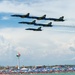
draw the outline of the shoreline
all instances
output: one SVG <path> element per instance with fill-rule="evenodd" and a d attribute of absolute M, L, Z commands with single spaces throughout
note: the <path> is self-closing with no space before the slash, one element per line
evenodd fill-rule
<path fill-rule="evenodd" d="M 21 74 L 19 75 L 26 74 L 50 74 L 55 73 L 55 74 L 59 73 L 57 74 L 64 73 L 75 73 L 75 71 L 67 71 L 65 72 L 39 72 L 35 73 L 37 72 L 32 72 L 28 73 L 22 72 L 10 73 L 0 73 L 0 75 L 9 75 L 11 74 L 14 75 L 12 74 L 17 75 Z"/>

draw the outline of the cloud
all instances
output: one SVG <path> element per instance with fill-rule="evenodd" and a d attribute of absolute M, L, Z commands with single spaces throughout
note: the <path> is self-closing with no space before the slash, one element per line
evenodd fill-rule
<path fill-rule="evenodd" d="M 74 4 L 74 0 L 65 0 L 67 1 L 63 0 L 64 1 L 59 0 L 55 1 L 56 0 L 51 1 L 53 0 L 46 0 L 48 1 L 42 0 L 37 1 L 39 2 L 35 2 L 38 0 L 27 1 L 29 0 L 20 2 L 18 1 L 12 1 L 14 2 L 10 1 L 5 1 L 5 0 L 1 2 L 0 5 L 1 8 L 0 9 L 1 12 L 5 12 L 16 13 L 21 13 L 26 14 L 24 13 L 31 12 L 34 16 L 36 11 L 37 14 L 43 15 L 41 14 L 47 13 L 49 17 L 50 16 L 52 17 L 53 16 L 53 17 L 60 16 L 62 13 L 62 15 L 71 16 L 69 17 L 73 16 L 71 17 L 75 16 L 69 13 L 73 13 L 74 15 L 74 13 L 70 11 L 73 10 L 74 12 L 73 8 L 75 7 Z M 30 3 L 31 2 L 30 6 L 29 4 L 28 6 L 27 2 Z M 49 15 L 52 14 L 53 12 L 53 14 L 54 15 Z M 67 6 L 66 4 L 67 2 Z"/>
<path fill-rule="evenodd" d="M 15 46 L 14 46 L 5 38 L 1 35 L 0 36 L 0 57 L 1 65 L 5 65 L 3 66 L 8 65 L 12 65 L 12 61 L 13 63 L 14 66 L 16 62 L 14 63 L 13 61 L 15 61 L 14 57 L 15 59 L 15 54 L 18 52 L 15 50 Z"/>
<path fill-rule="evenodd" d="M 8 20 L 10 18 L 6 16 L 5 16 L 1 18 L 3 19 L 1 20 Z"/>
<path fill-rule="evenodd" d="M 70 60 L 74 60 L 75 62 L 75 57 Z"/>
<path fill-rule="evenodd" d="M 2 55 L 6 53 L 8 55 L 5 57 L 7 60 L 7 56 L 10 55 L 11 55 L 10 57 L 9 60 L 15 60 L 14 65 L 17 62 L 15 56 L 17 52 L 20 52 L 21 54 L 21 63 L 23 66 L 25 62 L 26 65 L 33 65 L 44 64 L 48 64 L 48 63 L 52 64 L 53 61 L 53 65 L 54 64 L 69 64 L 68 60 L 74 57 L 75 53 L 72 49 L 71 47 L 75 48 L 75 46 L 73 45 L 75 45 L 73 41 L 75 40 L 75 37 L 73 33 L 72 34 L 65 32 L 67 33 L 61 33 L 60 31 L 58 35 L 56 31 L 52 32 L 54 31 L 49 31 L 51 32 L 44 30 L 46 31 L 41 32 L 27 31 L 22 28 L 5 28 L 4 30 L 4 28 L 0 30 L 0 35 L 3 36 L 4 39 L 2 40 L 6 39 L 9 41 L 5 42 L 4 40 L 4 44 L 3 42 L 2 44 L 3 40 L 0 45 L 2 53 L 1 54 L 2 58 L 3 57 Z M 35 62 L 33 64 L 33 61 L 37 61 Z M 28 61 L 30 62 L 32 63 L 28 63 Z M 9 43 L 6 42 L 10 41 L 9 42 Z M 14 55 L 12 56 L 11 53 L 12 54 Z M 4 61 L 1 59 L 0 59 L 0 60 Z M 55 60 L 56 58 L 57 60 L 57 61 Z M 11 61 L 10 64 L 12 64 Z M 3 47 L 2 45 L 3 43 Z M 74 63 L 73 61 L 72 63 Z M 10 59 L 11 58 L 13 59 Z M 30 60 L 27 60 L 28 59 Z M 71 60 L 70 61 L 71 63 Z M 39 61 L 41 62 L 38 62 Z M 60 63 L 59 62 L 60 60 Z"/>

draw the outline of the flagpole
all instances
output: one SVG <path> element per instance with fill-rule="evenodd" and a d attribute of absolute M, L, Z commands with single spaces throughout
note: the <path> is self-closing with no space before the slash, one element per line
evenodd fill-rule
<path fill-rule="evenodd" d="M 17 56 L 18 60 L 18 71 L 20 68 L 20 56 L 21 56 L 19 52 L 16 56 Z"/>

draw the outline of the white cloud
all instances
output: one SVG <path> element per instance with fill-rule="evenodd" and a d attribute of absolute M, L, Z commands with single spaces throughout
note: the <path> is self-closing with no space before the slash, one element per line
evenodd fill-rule
<path fill-rule="evenodd" d="M 10 18 L 6 16 L 4 16 L 4 18 L 3 16 L 1 20 L 8 20 Z"/>
<path fill-rule="evenodd" d="M 24 2 L 20 3 L 22 2 L 18 3 L 18 1 L 14 1 L 12 4 L 12 1 L 6 1 L 4 0 L 4 1 L 0 3 L 0 8 L 1 6 L 0 10 L 1 12 L 5 12 L 18 13 L 23 13 L 24 14 L 28 12 L 32 13 L 34 16 L 36 12 L 36 14 L 38 14 L 43 15 L 41 14 L 47 13 L 48 15 L 49 16 L 54 17 L 58 16 L 65 15 L 68 17 L 71 16 L 69 17 L 73 16 L 71 17 L 75 16 L 73 14 L 75 14 L 72 12 L 74 11 L 73 8 L 75 7 L 74 2 L 74 0 L 65 0 L 67 1 L 63 0 L 64 1 L 58 0 L 52 0 L 54 1 L 49 0 L 45 1 L 46 0 L 39 0 L 39 2 L 32 3 L 29 5 Z M 30 1 L 28 2 L 33 2 L 31 1 Z M 73 13 L 72 15 L 71 13 L 72 13 Z M 52 14 L 54 15 L 51 15 Z"/>
<path fill-rule="evenodd" d="M 15 50 L 15 46 L 11 44 L 8 40 L 1 35 L 0 36 L 0 59 L 1 63 L 0 64 L 3 65 L 14 65 L 16 64 L 16 62 L 15 59 L 17 51 Z M 15 61 L 15 62 L 14 62 L 12 61 Z M 12 63 L 13 62 L 14 63 L 13 64 Z"/>
<path fill-rule="evenodd" d="M 0 31 L 0 35 L 2 36 L 10 42 L 10 45 L 4 42 L 3 45 L 4 48 L 1 48 L 2 50 L 0 51 L 2 51 L 1 55 L 5 54 L 6 52 L 8 55 L 8 49 L 15 53 L 16 55 L 16 52 L 20 52 L 21 53 L 21 57 L 22 63 L 23 65 L 25 61 L 26 61 L 26 65 L 35 65 L 34 64 L 38 65 L 38 62 L 39 60 L 41 65 L 41 61 L 42 63 L 43 64 L 42 60 L 43 61 L 44 61 L 44 65 L 45 64 L 51 63 L 50 62 L 51 59 L 51 62 L 54 62 L 56 58 L 59 62 L 62 58 L 62 61 L 60 63 L 61 65 L 63 60 L 64 64 L 65 63 L 68 63 L 67 58 L 68 60 L 74 57 L 75 53 L 72 49 L 75 48 L 75 43 L 72 41 L 75 41 L 75 37 L 74 33 L 70 34 L 72 33 L 61 33 L 60 31 L 58 35 L 57 33 L 59 32 L 53 31 L 55 32 L 51 31 L 50 32 L 45 30 L 45 31 L 40 32 L 28 31 L 24 30 L 24 28 L 4 28 L 6 29 L 1 29 Z M 27 61 L 31 62 L 30 64 L 27 63 Z M 31 63 L 33 62 L 31 61 L 36 61 L 35 63 Z M 14 54 L 13 59 L 15 60 L 14 56 L 15 56 Z M 2 43 L 1 42 L 0 47 L 1 47 Z M 44 60 L 46 60 L 49 60 L 48 62 Z M 15 51 L 13 51 L 13 48 L 14 48 Z M 27 59 L 31 59 L 30 60 L 25 60 Z M 58 62 L 56 63 L 56 62 L 54 64 L 57 64 Z M 11 45 L 11 49 L 10 47 Z M 12 47 L 13 45 L 14 47 Z M 74 48 L 71 48 L 72 47 Z M 66 59 L 66 62 L 65 61 Z"/>
<path fill-rule="evenodd" d="M 75 57 L 70 60 L 74 60 L 75 62 Z"/>

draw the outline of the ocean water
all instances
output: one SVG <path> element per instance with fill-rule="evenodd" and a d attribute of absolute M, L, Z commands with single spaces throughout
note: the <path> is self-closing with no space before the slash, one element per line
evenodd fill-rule
<path fill-rule="evenodd" d="M 75 75 L 75 72 L 67 72 L 65 73 L 44 73 L 32 74 L 17 74 L 20 75 Z M 14 75 L 16 75 L 15 73 Z"/>
<path fill-rule="evenodd" d="M 43 74 L 31 74 L 34 75 L 75 75 L 75 72 L 69 72 L 67 73 L 55 73 Z"/>

